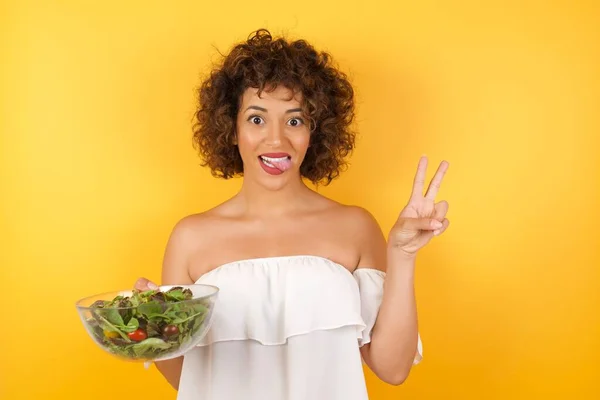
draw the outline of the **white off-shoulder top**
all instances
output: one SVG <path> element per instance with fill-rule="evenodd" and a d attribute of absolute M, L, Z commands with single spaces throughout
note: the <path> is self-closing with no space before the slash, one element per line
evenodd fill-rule
<path fill-rule="evenodd" d="M 220 288 L 210 331 L 200 344 L 185 355 L 177 400 L 364 400 L 368 398 L 359 347 L 369 342 L 382 298 L 385 273 L 376 269 L 361 268 L 352 273 L 341 265 L 320 256 L 289 256 L 243 260 L 224 264 L 202 276 L 197 282 L 216 286 Z M 418 363 L 423 355 L 420 335 L 414 363 Z"/>

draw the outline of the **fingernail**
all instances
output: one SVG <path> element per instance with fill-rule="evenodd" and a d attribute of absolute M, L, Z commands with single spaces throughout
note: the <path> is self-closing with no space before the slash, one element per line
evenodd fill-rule
<path fill-rule="evenodd" d="M 154 290 L 158 289 L 158 286 L 155 284 L 151 282 L 150 281 L 147 285 L 150 289 Z"/>
<path fill-rule="evenodd" d="M 442 227 L 442 223 L 438 221 L 434 220 L 433 222 L 432 220 L 432 227 L 435 228 L 440 228 Z"/>
<path fill-rule="evenodd" d="M 434 236 L 436 236 L 440 234 L 440 230 L 436 230 L 433 232 Z"/>

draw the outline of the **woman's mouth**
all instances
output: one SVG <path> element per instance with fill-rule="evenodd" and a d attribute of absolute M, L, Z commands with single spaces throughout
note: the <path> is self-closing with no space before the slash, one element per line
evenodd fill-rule
<path fill-rule="evenodd" d="M 291 167 L 291 156 L 286 153 L 266 153 L 259 156 L 259 162 L 264 171 L 272 175 L 280 175 Z"/>

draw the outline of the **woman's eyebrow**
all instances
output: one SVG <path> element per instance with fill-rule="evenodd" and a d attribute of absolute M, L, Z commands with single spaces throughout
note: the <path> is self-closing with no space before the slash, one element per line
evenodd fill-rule
<path fill-rule="evenodd" d="M 248 107 L 247 108 L 245 111 L 252 109 L 264 112 L 268 112 L 268 110 L 262 107 L 256 106 L 257 105 L 252 105 Z M 295 109 L 290 109 L 285 112 L 287 113 L 302 112 L 302 109 L 300 108 L 293 108 Z"/>
<path fill-rule="evenodd" d="M 252 105 L 248 107 L 245 111 L 247 111 L 251 109 L 253 109 L 264 112 L 267 112 L 267 109 L 257 106 L 253 105 Z"/>

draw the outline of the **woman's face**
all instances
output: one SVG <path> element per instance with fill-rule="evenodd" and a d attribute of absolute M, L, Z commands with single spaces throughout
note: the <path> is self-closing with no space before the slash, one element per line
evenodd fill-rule
<path fill-rule="evenodd" d="M 285 87 L 279 85 L 275 90 L 262 92 L 259 98 L 257 94 L 257 89 L 250 88 L 245 91 L 242 97 L 237 119 L 237 143 L 244 166 L 244 178 L 255 180 L 267 187 L 274 190 L 281 188 L 288 182 L 300 179 L 300 168 L 310 142 L 310 131 L 308 122 L 302 114 L 301 107 L 301 95 L 299 94 L 292 98 L 293 92 Z"/>

